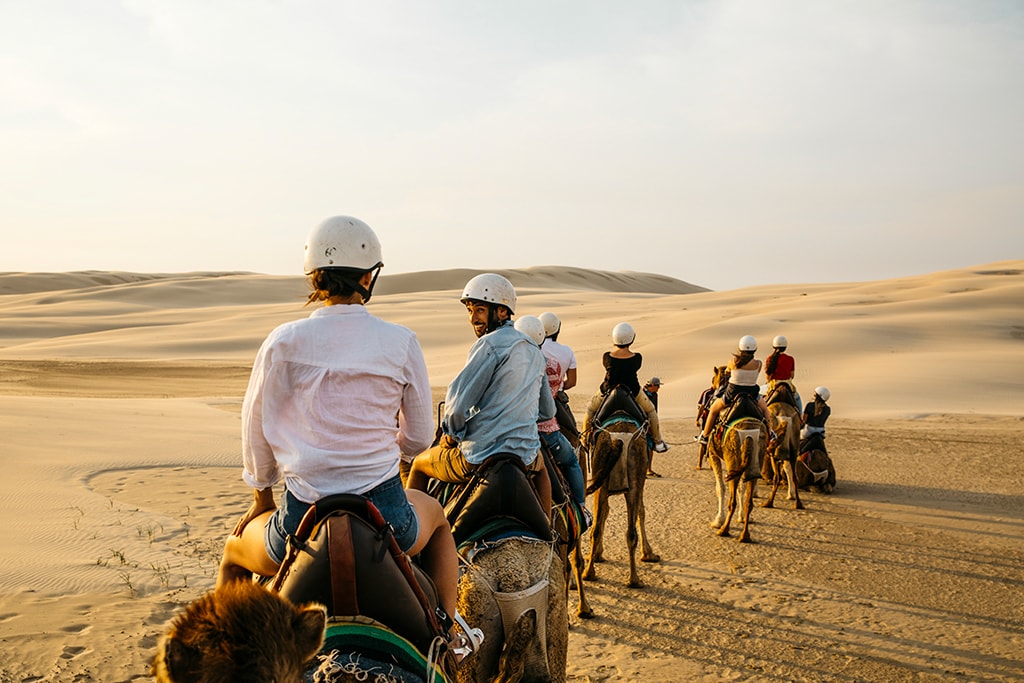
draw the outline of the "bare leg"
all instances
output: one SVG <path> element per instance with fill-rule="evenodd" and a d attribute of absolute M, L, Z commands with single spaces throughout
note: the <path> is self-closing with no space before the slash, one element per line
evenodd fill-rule
<path fill-rule="evenodd" d="M 437 587 L 439 600 L 442 607 L 448 615 L 455 615 L 457 596 L 458 568 L 458 559 L 456 547 L 451 533 L 449 524 L 438 501 L 422 491 L 411 489 L 406 491 L 407 498 L 415 508 L 420 527 L 418 536 L 408 555 L 419 554 L 424 571 L 429 575 Z"/>
<path fill-rule="evenodd" d="M 240 535 L 230 535 L 226 541 L 216 583 L 217 588 L 233 580 L 250 579 L 253 572 L 262 576 L 272 576 L 277 572 L 278 566 L 269 556 L 266 551 L 264 535 L 266 525 L 273 511 L 268 511 L 250 520 L 243 528 Z"/>

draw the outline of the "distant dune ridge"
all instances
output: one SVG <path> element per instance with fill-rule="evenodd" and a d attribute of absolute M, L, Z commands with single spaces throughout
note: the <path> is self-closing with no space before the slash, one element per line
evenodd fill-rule
<path fill-rule="evenodd" d="M 636 329 L 643 377 L 660 376 L 662 431 L 672 448 L 652 463 L 663 477 L 648 480 L 645 493 L 646 527 L 663 562 L 641 567 L 645 590 L 626 589 L 625 525 L 621 498 L 613 499 L 599 581 L 588 594 L 598 618 L 570 629 L 567 683 L 696 680 L 942 681 L 946 679 L 1020 681 L 1024 676 L 1019 624 L 1024 623 L 1024 502 L 1020 482 L 1024 415 L 1024 261 L 1014 261 L 872 282 L 772 285 L 719 292 L 648 273 L 616 273 L 552 266 L 503 271 L 519 289 L 518 315 L 555 311 L 564 322 L 560 340 L 576 350 L 579 384 L 568 393 L 578 418 L 604 375 L 601 363 L 614 324 L 627 319 Z M 225 538 L 252 499 L 240 475 L 240 408 L 255 353 L 270 329 L 310 313 L 304 277 L 242 273 L 0 273 L 0 519 L 0 681 L 99 683 L 144 680 L 159 636 L 176 610 L 212 587 Z M 819 383 L 832 389 L 828 441 L 839 476 L 835 494 L 805 493 L 805 511 L 793 511 L 781 495 L 774 510 L 754 509 L 751 546 L 713 536 L 714 487 L 709 470 L 695 471 L 695 398 L 746 333 L 756 335 L 764 359 L 774 335 L 786 334 L 797 363 L 796 382 L 806 400 Z M 439 400 L 475 340 L 459 295 L 472 270 L 383 275 L 369 307 L 374 314 L 414 330 L 424 350 L 435 398 Z"/>
<path fill-rule="evenodd" d="M 726 362 L 740 336 L 753 333 L 760 341 L 760 357 L 769 353 L 772 336 L 785 333 L 797 362 L 797 384 L 808 399 L 815 385 L 825 384 L 833 390 L 835 409 L 851 416 L 908 415 L 953 412 L 1019 414 L 1024 372 L 1024 308 L 1024 261 L 1007 261 L 926 275 L 860 283 L 773 285 L 715 292 L 683 281 L 650 273 L 617 273 L 553 266 L 501 271 L 518 287 L 520 315 L 554 311 L 564 320 L 561 340 L 576 351 L 580 372 L 579 393 L 592 392 L 601 381 L 601 354 L 610 347 L 610 330 L 618 321 L 629 320 L 639 332 L 634 349 L 644 355 L 643 373 L 663 378 L 662 409 L 669 417 L 693 414 L 695 398 L 708 381 L 712 366 Z M 277 324 L 309 314 L 303 277 L 244 273 L 145 274 L 89 271 L 73 273 L 0 273 L 0 359 L 195 361 L 246 366 L 265 335 Z M 457 296 L 466 281 L 481 270 L 457 269 L 381 276 L 370 310 L 384 318 L 411 327 L 422 341 L 433 385 L 443 388 L 457 372 L 473 339 Z"/>

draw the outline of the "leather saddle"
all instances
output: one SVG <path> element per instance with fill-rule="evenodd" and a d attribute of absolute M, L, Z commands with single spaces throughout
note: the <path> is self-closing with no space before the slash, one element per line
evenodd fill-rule
<path fill-rule="evenodd" d="M 428 652 L 434 637 L 447 635 L 438 618 L 439 601 L 434 583 L 398 546 L 391 528 L 374 505 L 364 496 L 350 494 L 336 494 L 322 499 L 310 507 L 295 534 L 289 537 L 285 558 L 270 588 L 294 603 L 317 602 L 325 605 L 331 617 L 370 617 L 411 642 L 422 652 Z"/>
<path fill-rule="evenodd" d="M 521 458 L 511 454 L 496 454 L 476 469 L 468 483 L 446 485 L 447 491 L 431 491 L 441 500 L 457 546 L 461 550 L 481 540 L 526 534 L 544 541 L 553 540 L 548 513 L 542 509 L 536 490 Z"/>
<path fill-rule="evenodd" d="M 720 423 L 727 425 L 744 418 L 752 418 L 761 421 L 762 415 L 756 399 L 752 396 L 748 394 L 739 394 L 727 410 L 723 412 L 724 418 Z"/>
<path fill-rule="evenodd" d="M 645 423 L 648 418 L 646 413 L 640 406 L 631 392 L 625 386 L 617 385 L 608 392 L 593 418 L 595 424 L 601 425 L 617 414 L 621 414 L 634 420 L 639 424 Z"/>
<path fill-rule="evenodd" d="M 782 381 L 776 383 L 773 389 L 771 390 L 766 398 L 766 405 L 771 405 L 775 403 L 787 403 L 795 408 L 798 408 L 793 392 L 790 386 Z"/>

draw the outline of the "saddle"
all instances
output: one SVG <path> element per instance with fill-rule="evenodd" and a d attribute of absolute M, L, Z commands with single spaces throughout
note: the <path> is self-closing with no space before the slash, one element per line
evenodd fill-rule
<path fill-rule="evenodd" d="M 549 543 L 553 538 L 548 514 L 542 507 L 526 467 L 518 456 L 510 454 L 498 454 L 491 457 L 475 470 L 470 480 L 463 484 L 442 485 L 443 491 L 430 491 L 441 500 L 457 546 L 461 552 L 480 540 L 527 534 Z"/>
<path fill-rule="evenodd" d="M 617 385 L 606 394 L 603 401 L 593 417 L 594 424 L 603 424 L 616 414 L 620 413 L 634 420 L 639 424 L 645 423 L 648 419 L 646 413 L 640 406 L 631 392 L 625 386 Z"/>
<path fill-rule="evenodd" d="M 310 507 L 293 536 L 289 536 L 285 558 L 270 588 L 294 603 L 317 602 L 325 605 L 331 617 L 367 617 L 388 627 L 424 652 L 428 652 L 435 637 L 445 637 L 445 630 L 438 617 L 439 603 L 436 589 L 432 581 L 399 547 L 390 526 L 367 498 L 352 494 L 336 494 L 322 499 Z"/>
<path fill-rule="evenodd" d="M 821 433 L 813 433 L 801 439 L 799 449 L 801 454 L 816 450 L 820 450 L 827 453 L 825 446 L 824 438 Z"/>
<path fill-rule="evenodd" d="M 787 382 L 777 381 L 773 388 L 768 394 L 766 398 L 766 405 L 771 405 L 775 403 L 787 403 L 795 408 L 798 408 L 795 398 L 794 393 Z"/>

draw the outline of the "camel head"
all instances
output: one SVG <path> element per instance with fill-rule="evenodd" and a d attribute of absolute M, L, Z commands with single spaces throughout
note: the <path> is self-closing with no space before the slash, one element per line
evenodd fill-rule
<path fill-rule="evenodd" d="M 727 366 L 714 366 L 713 369 L 712 386 L 717 389 L 727 383 L 731 374 Z"/>
<path fill-rule="evenodd" d="M 322 605 L 310 604 L 297 607 L 275 593 L 248 581 L 234 581 L 208 593 L 192 603 L 174 619 L 159 646 L 150 670 L 157 683 L 274 682 L 289 683 L 302 681 L 304 667 L 322 647 L 326 622 L 326 610 Z"/>

